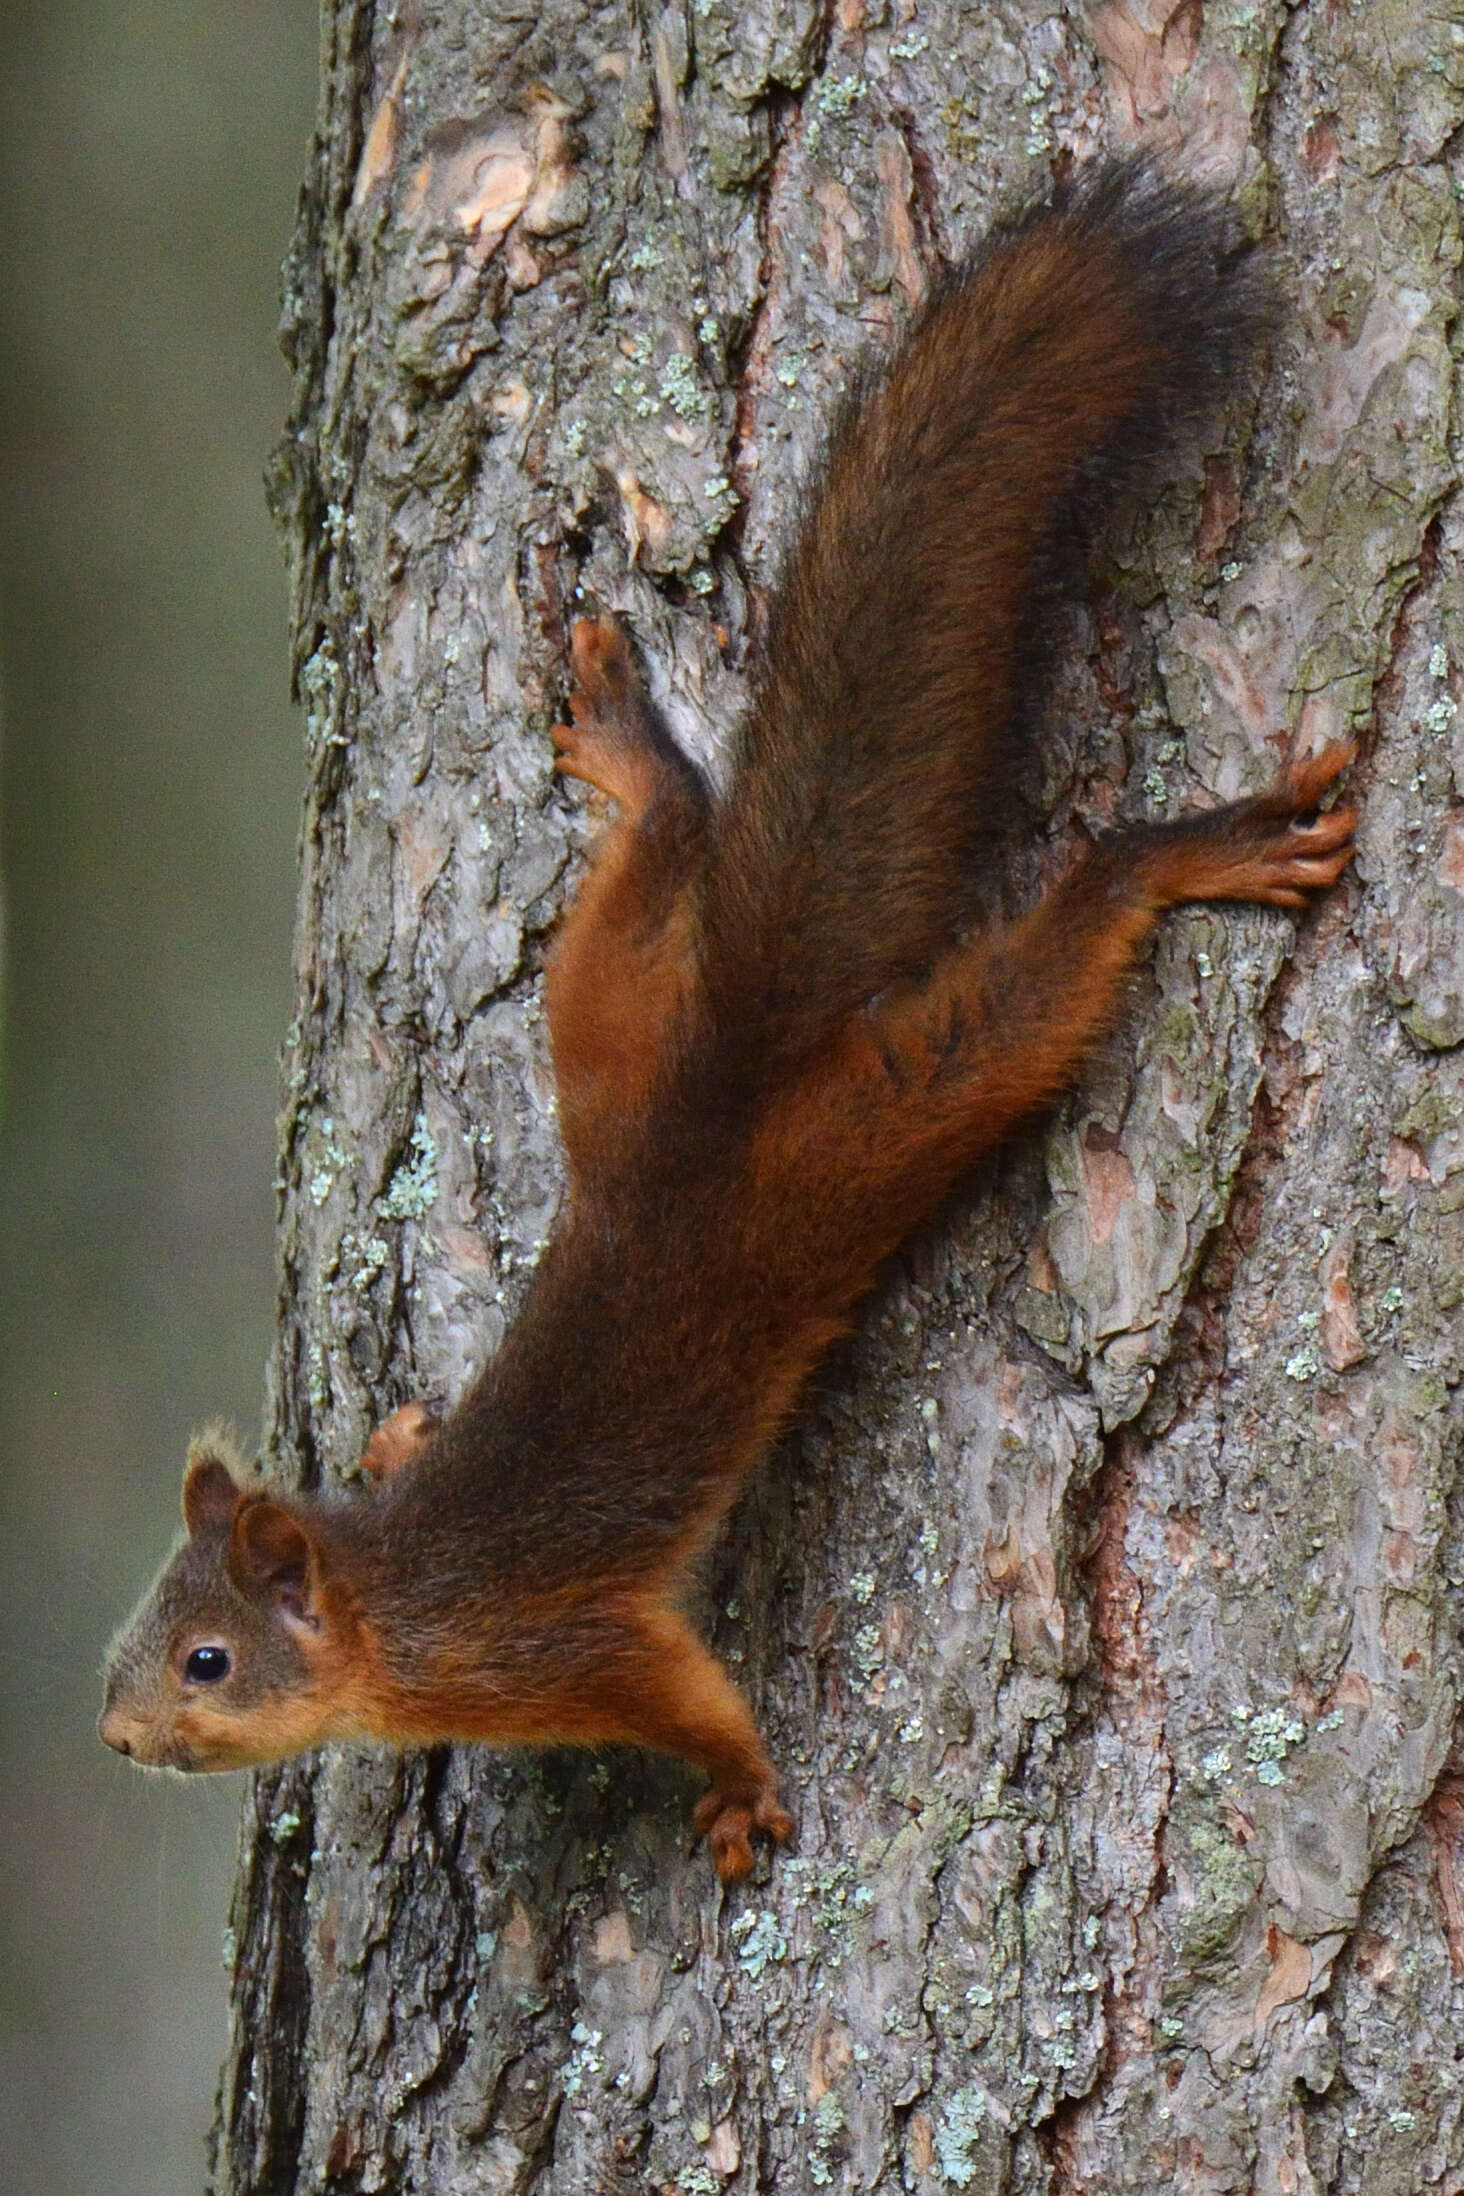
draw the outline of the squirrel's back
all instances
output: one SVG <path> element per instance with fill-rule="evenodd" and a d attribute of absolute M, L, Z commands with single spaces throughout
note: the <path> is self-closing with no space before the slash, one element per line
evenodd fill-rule
<path fill-rule="evenodd" d="M 1071 558 L 1068 537 L 1162 472 L 1248 360 L 1269 317 L 1267 285 L 1254 257 L 1233 250 L 1223 206 L 1207 192 L 1136 158 L 1115 162 L 996 232 L 930 304 L 881 378 L 854 392 L 782 579 L 757 696 L 739 738 L 729 787 L 715 822 L 701 896 L 702 969 L 714 1030 L 755 1032 L 756 1059 L 767 1072 L 806 1054 L 867 998 L 928 965 L 972 912 L 972 845 L 997 811 Z"/>

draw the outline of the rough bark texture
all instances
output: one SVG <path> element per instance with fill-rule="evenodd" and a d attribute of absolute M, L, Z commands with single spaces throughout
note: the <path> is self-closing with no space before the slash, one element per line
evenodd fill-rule
<path fill-rule="evenodd" d="M 905 1260 L 747 1505 L 711 1583 L 709 1621 L 758 1704 L 799 1822 L 799 1850 L 727 1898 L 685 1836 L 693 1778 L 649 1758 L 328 1755 L 256 1781 L 237 1902 L 235 2024 L 216 2147 L 221 2192 L 882 2190 L 1393 2192 L 1464 2189 L 1464 1759 L 1449 1756 L 1463 1679 L 1457 1383 L 1464 1354 L 1464 632 L 1453 321 L 1464 187 L 1464 21 L 1402 0 L 1073 7 L 750 0 L 388 8 L 327 0 L 322 120 L 287 289 L 298 398 L 277 492 L 296 561 L 297 674 L 309 717 L 298 1016 L 288 1041 L 274 1446 L 307 1477 L 346 1470 L 393 1401 L 454 1390 L 500 1334 L 560 1191 L 539 971 L 588 829 L 582 801 L 552 783 L 547 728 L 563 703 L 566 622 L 582 597 L 627 613 L 676 729 L 713 759 L 736 712 L 756 600 L 850 361 L 889 340 L 937 266 L 1069 154 L 1142 133 L 1211 163 L 1280 252 L 1297 306 L 1257 415 L 1111 551 L 1110 585 L 1073 632 L 1040 790 L 1049 834 L 1256 786 L 1288 732 L 1361 734 L 1364 819 L 1357 870 L 1312 919 L 1196 909 L 1168 923 L 1127 1025 L 1069 1105 Z"/>

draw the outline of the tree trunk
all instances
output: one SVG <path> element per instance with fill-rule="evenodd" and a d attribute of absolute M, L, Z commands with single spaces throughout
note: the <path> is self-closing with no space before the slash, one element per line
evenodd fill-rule
<path fill-rule="evenodd" d="M 1464 2189 L 1464 1755 L 1449 1756 L 1461 1686 L 1456 1390 L 1464 1348 L 1464 810 L 1455 381 L 1448 340 L 1460 252 L 1462 23 L 1406 5 L 988 4 L 735 3 L 398 8 L 327 0 L 322 120 L 286 296 L 299 393 L 276 488 L 296 562 L 297 674 L 309 721 L 298 993 L 282 1134 L 282 1301 L 272 1447 L 309 1479 L 346 1470 L 395 1401 L 454 1393 L 500 1336 L 560 1194 L 540 970 L 590 827 L 580 795 L 554 785 L 548 727 L 564 703 L 567 623 L 582 600 L 626 615 L 675 729 L 714 762 L 743 695 L 749 636 L 804 473 L 854 361 L 888 342 L 937 270 L 1070 157 L 1141 133 L 1236 181 L 1244 218 L 1275 241 L 1295 310 L 1255 417 L 1109 548 L 1092 617 L 1074 620 L 1040 790 L 1048 838 L 1257 786 L 1288 736 L 1362 738 L 1357 868 L 1312 918 L 1194 908 L 1169 920 L 1127 1025 L 1050 1128 L 1012 1151 L 900 1266 L 745 1506 L 712 1575 L 707 1622 L 755 1701 L 799 1823 L 798 1848 L 725 1897 L 686 1833 L 692 1774 L 648 1756 L 329 1753 L 255 1780 L 236 1907 L 234 2027 L 217 2132 L 218 2191 L 637 2191 L 1415 2191 Z"/>

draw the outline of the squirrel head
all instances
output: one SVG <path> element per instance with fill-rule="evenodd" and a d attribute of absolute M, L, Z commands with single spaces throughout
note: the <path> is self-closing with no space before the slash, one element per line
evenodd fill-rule
<path fill-rule="evenodd" d="M 191 1446 L 183 1486 L 185 1536 L 109 1650 L 100 1738 L 144 1766 L 193 1771 L 230 1770 L 282 1758 L 356 1727 L 344 1714 L 357 1630 L 352 1599 L 335 1576 L 311 1508 L 258 1483 L 240 1485 L 241 1461 L 216 1431 Z"/>

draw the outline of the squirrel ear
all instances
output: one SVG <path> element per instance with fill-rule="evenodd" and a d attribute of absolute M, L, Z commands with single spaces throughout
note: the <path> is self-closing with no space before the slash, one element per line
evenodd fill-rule
<path fill-rule="evenodd" d="M 320 1621 L 315 1607 L 319 1568 L 318 1548 L 303 1523 L 286 1505 L 266 1495 L 253 1495 L 240 1502 L 233 1519 L 228 1556 L 229 1571 L 236 1585 L 245 1593 L 274 1593 L 287 1620 L 316 1631 Z"/>
<path fill-rule="evenodd" d="M 214 1455 L 192 1454 L 183 1481 L 182 1503 L 184 1520 L 190 1536 L 196 1537 L 202 1533 L 227 1530 L 237 1509 L 240 1491 L 227 1465 Z"/>

